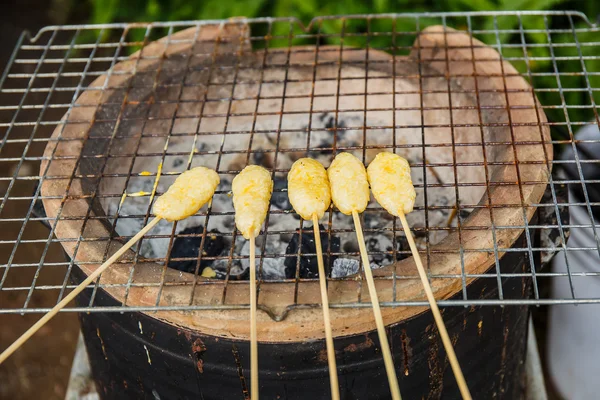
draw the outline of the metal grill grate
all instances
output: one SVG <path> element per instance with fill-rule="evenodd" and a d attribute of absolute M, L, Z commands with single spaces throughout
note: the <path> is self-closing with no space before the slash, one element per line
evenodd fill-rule
<path fill-rule="evenodd" d="M 600 182 L 583 173 L 599 161 L 585 154 L 585 145 L 599 143 L 598 139 L 574 139 L 579 128 L 598 124 L 597 99 L 600 79 L 598 28 L 582 14 L 571 12 L 513 12 L 509 13 L 471 13 L 407 14 L 319 17 L 306 26 L 294 19 L 267 18 L 248 20 L 45 27 L 34 36 L 23 34 L 0 81 L 1 176 L 0 313 L 44 312 L 50 308 L 37 306 L 37 296 L 49 296 L 58 302 L 74 285 L 68 281 L 76 265 L 92 268 L 103 259 L 83 259 L 81 253 L 98 247 L 106 260 L 113 245 L 131 238 L 122 221 L 141 226 L 150 220 L 152 202 L 181 171 L 200 164 L 213 167 L 226 183 L 248 162 L 269 159 L 274 179 L 283 181 L 288 168 L 280 160 L 295 154 L 329 157 L 340 151 L 352 151 L 367 162 L 372 151 L 398 151 L 413 155 L 410 166 L 423 178 L 414 185 L 423 203 L 416 208 L 414 232 L 420 238 L 425 261 L 448 254 L 458 255 L 461 265 L 452 273 L 431 271 L 432 283 L 454 282 L 457 292 L 446 294 L 441 306 L 582 303 L 600 302 L 578 294 L 577 283 L 598 278 L 598 272 L 577 269 L 570 260 L 578 254 L 600 254 L 600 241 L 592 216 L 597 205 L 588 188 Z M 246 293 L 248 283 L 233 276 L 233 265 L 248 258 L 238 248 L 241 239 L 234 229 L 206 232 L 233 212 L 213 206 L 230 202 L 227 183 L 220 187 L 211 206 L 193 217 L 208 229 L 186 236 L 199 238 L 202 250 L 216 237 L 224 238 L 226 249 L 216 255 L 172 259 L 169 255 L 177 238 L 185 237 L 181 226 L 169 225 L 168 233 L 151 232 L 137 246 L 133 257 L 119 264 L 126 279 L 96 282 L 89 305 L 68 307 L 68 311 L 247 309 L 247 300 L 237 298 L 236 293 Z M 269 251 L 268 243 L 287 241 L 298 231 L 311 235 L 312 229 L 295 218 L 290 206 L 272 207 L 261 236 L 260 269 L 270 260 L 292 259 L 297 263 L 294 278 L 261 280 L 263 304 L 277 291 L 291 296 L 285 308 L 320 307 L 303 293 L 318 281 L 300 276 L 301 257 L 315 256 L 299 247 L 295 253 Z M 452 37 L 466 32 L 500 53 L 519 73 L 476 74 L 475 62 L 505 64 L 475 56 L 482 46 L 473 43 L 457 50 L 469 52 L 471 66 L 461 73 L 451 68 Z M 370 247 L 371 259 L 386 259 L 392 264 L 411 255 L 401 244 L 402 230 L 395 219 L 384 228 L 376 222 L 386 220 L 385 211 L 372 202 L 364 215 L 366 237 L 387 236 L 392 248 Z M 376 279 L 391 290 L 381 306 L 425 306 L 424 298 L 405 298 L 402 284 L 419 283 L 415 270 L 383 268 Z M 439 64 L 442 72 L 424 66 L 422 53 L 432 51 L 419 42 L 426 27 L 434 25 L 460 29 L 441 33 L 447 46 L 433 62 Z M 331 308 L 371 307 L 359 274 L 330 280 L 330 285 L 345 281 L 353 292 L 333 300 Z M 224 279 L 196 279 L 187 274 L 174 275 L 166 265 L 174 261 L 193 261 L 195 275 L 202 274 L 202 261 L 227 263 Z M 524 203 L 524 192 L 547 182 L 521 180 L 518 170 L 529 167 L 553 169 L 542 202 Z M 464 234 L 490 230 L 494 238 L 509 231 L 524 232 L 515 243 L 496 243 L 491 247 L 463 241 Z M 517 182 L 495 182 L 490 171 L 514 166 L 516 162 L 491 157 L 503 149 L 518 159 Z M 521 198 L 503 204 L 479 202 L 479 198 L 502 186 L 516 186 Z M 338 223 L 338 213 L 331 209 L 323 225 L 330 244 L 335 237 L 353 236 L 352 228 Z M 464 261 L 474 253 L 492 255 L 493 265 L 484 271 L 471 271 Z M 554 146 L 554 157 L 546 153 L 543 160 L 519 160 L 521 148 Z M 495 211 L 508 208 L 521 210 L 521 223 L 496 224 Z M 121 306 L 96 305 L 98 288 L 121 294 Z M 576 231 L 591 230 L 592 242 L 586 246 L 567 246 L 567 237 Z M 569 280 L 570 297 L 554 297 L 546 290 L 553 280 Z M 564 259 L 568 270 L 556 273 L 539 266 L 552 254 Z M 504 288 L 530 281 L 531 299 L 513 298 Z M 464 222 L 474 210 L 486 210 L 492 219 L 490 227 Z M 333 249 L 329 246 L 325 256 L 359 259 L 357 248 Z M 502 272 L 501 260 L 510 256 L 524 263 L 521 271 Z M 575 206 L 584 210 L 589 222 L 570 224 L 567 211 Z M 475 279 L 490 281 L 493 288 L 484 294 L 470 292 L 469 283 Z M 519 128 L 538 128 L 541 141 L 519 141 Z M 142 251 L 155 239 L 168 243 L 166 256 Z M 452 233 L 459 234 L 457 248 L 439 248 L 433 243 Z M 512 120 L 513 111 L 531 110 L 538 120 L 526 122 Z M 84 204 L 94 204 L 77 217 L 64 210 L 65 204 Z M 473 130 L 480 138 L 478 143 L 456 140 L 457 132 Z M 451 159 L 428 160 L 432 149 L 450 149 Z M 461 160 L 456 153 L 474 148 L 481 152 L 481 159 Z M 512 90 L 511 82 L 521 76 L 533 86 L 527 90 Z M 469 169 L 484 174 L 483 180 L 468 181 L 459 171 Z M 429 134 L 448 129 L 450 141 L 432 142 Z M 154 299 L 143 304 L 130 299 L 147 289 Z M 580 188 L 582 200 L 566 197 L 567 186 Z M 483 133 L 506 129 L 510 137 L 500 140 Z M 514 93 L 529 97 L 529 104 L 510 104 Z M 388 124 L 372 124 L 378 113 L 392 115 Z M 45 216 L 43 204 L 58 204 L 55 216 Z M 19 307 L 2 307 L 3 299 L 23 299 Z M 574 150 L 574 160 L 562 160 L 559 155 L 566 147 Z M 84 92 L 97 99 L 96 104 L 76 102 Z M 186 301 L 167 299 L 175 290 L 187 293 Z M 61 223 L 78 227 L 78 234 L 60 232 Z M 482 114 L 504 113 L 506 120 L 489 121 Z M 444 122 L 429 123 L 431 115 L 447 113 Z M 74 163 L 71 174 L 63 175 L 57 166 Z M 360 137 L 358 143 L 338 141 L 344 134 Z M 446 96 L 446 103 L 432 104 L 427 96 Z M 447 225 L 432 222 L 432 214 L 449 218 Z M 69 189 L 62 192 L 43 191 L 44 184 Z M 355 127 L 342 122 L 348 114 L 360 121 Z M 404 112 L 420 115 L 420 121 L 406 121 Z M 185 119 L 196 128 L 189 132 L 178 125 Z M 456 82 L 471 79 L 475 87 L 458 87 Z M 476 201 L 460 201 L 469 192 L 477 193 Z M 287 140 L 302 134 L 303 147 Z M 275 195 L 285 197 L 285 185 L 276 186 Z M 475 105 L 462 103 L 461 94 L 475 99 Z M 485 83 L 497 80 L 504 89 L 499 91 Z M 551 129 L 552 141 L 544 141 L 542 130 Z M 308 79 L 297 73 L 300 68 L 311 68 Z M 146 281 L 138 275 L 144 268 L 152 272 Z M 417 107 L 402 103 L 408 97 L 417 99 Z M 413 88 L 397 85 L 400 79 L 413 82 Z M 62 150 L 78 147 L 88 149 L 77 154 Z M 142 169 L 145 160 L 152 160 L 153 170 Z M 75 258 L 64 261 L 62 246 Z M 129 203 L 139 205 L 139 212 L 128 212 Z M 300 128 L 290 122 L 294 118 L 306 121 Z M 410 54 L 416 70 L 404 65 Z M 115 182 L 113 192 L 102 187 L 107 182 Z M 217 34 L 210 40 L 203 35 L 210 29 Z M 377 141 L 370 132 L 390 136 Z M 296 221 L 290 230 L 279 222 Z M 108 235 L 97 235 L 99 225 L 104 227 Z M 140 98 L 144 91 L 152 93 L 150 100 Z M 537 208 L 538 213 L 531 221 L 526 216 Z M 82 138 L 75 132 L 91 128 Z M 496 95 L 505 99 L 501 102 L 490 102 Z M 445 196 L 453 200 L 446 204 L 438 200 Z M 336 72 L 322 75 L 320 67 Z M 96 212 L 93 207 L 104 207 L 105 214 Z M 403 135 L 417 139 L 397 141 Z M 131 190 L 148 184 L 149 190 Z M 215 142 L 216 148 L 199 146 Z M 176 143 L 192 145 L 185 150 Z M 270 109 L 263 102 L 277 103 Z M 236 34 L 227 30 L 233 23 Z"/>

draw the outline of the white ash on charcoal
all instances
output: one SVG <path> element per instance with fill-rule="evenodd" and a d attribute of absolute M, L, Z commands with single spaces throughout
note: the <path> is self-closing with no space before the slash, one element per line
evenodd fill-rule
<path fill-rule="evenodd" d="M 261 246 L 256 246 L 255 253 L 257 256 L 256 264 L 259 269 L 259 278 L 266 280 L 276 280 L 285 279 L 285 271 L 283 265 L 283 258 L 279 257 L 274 258 L 270 257 L 265 257 L 259 258 L 259 256 L 262 252 Z M 249 241 L 245 241 L 245 243 L 241 250 L 240 255 L 247 256 L 241 260 L 241 266 L 244 271 L 248 270 L 250 261 L 248 257 L 250 253 L 250 246 Z M 267 253 L 271 253 L 268 249 L 281 251 L 281 246 L 276 249 L 270 247 L 264 250 Z M 280 252 L 275 254 L 281 254 Z"/>
<path fill-rule="evenodd" d="M 358 273 L 360 268 L 360 261 L 355 259 L 343 258 L 337 258 L 333 263 L 331 271 L 331 278 L 344 278 L 348 276 L 354 275 Z M 370 263 L 370 269 L 378 269 L 383 267 L 384 265 L 374 263 Z"/>
<path fill-rule="evenodd" d="M 234 260 L 230 261 L 226 256 L 222 256 L 225 257 L 214 261 L 211 268 L 216 274 L 215 278 L 223 280 L 229 276 L 229 280 L 249 280 L 249 271 L 247 267 L 243 268 L 241 264 L 241 260 Z"/>
<path fill-rule="evenodd" d="M 231 198 L 227 196 L 234 175 L 249 163 L 276 170 L 271 210 L 280 212 L 269 216 L 267 243 L 261 234 L 257 239 L 257 254 L 262 260 L 262 279 L 282 279 L 286 278 L 286 261 L 294 264 L 294 277 L 297 257 L 285 257 L 288 246 L 293 253 L 295 232 L 301 223 L 289 204 L 285 171 L 299 158 L 309 156 L 329 166 L 335 152 L 348 151 L 369 163 L 379 151 L 390 151 L 389 146 L 396 145 L 395 152 L 408 160 L 412 166 L 411 175 L 417 191 L 415 211 L 406 216 L 420 248 L 437 243 L 448 234 L 448 229 L 457 227 L 457 218 L 450 218 L 453 205 L 476 205 L 485 190 L 483 185 L 462 186 L 456 192 L 453 183 L 485 183 L 485 170 L 480 167 L 461 166 L 453 168 L 452 163 L 468 164 L 483 158 L 481 146 L 451 146 L 453 131 L 456 143 L 474 143 L 480 141 L 480 131 L 460 128 L 434 127 L 450 123 L 444 113 L 420 113 L 419 107 L 447 107 L 447 93 L 432 94 L 422 99 L 417 95 L 396 95 L 394 111 L 375 111 L 388 108 L 392 101 L 391 95 L 365 95 L 365 87 L 369 92 L 388 93 L 395 86 L 395 93 L 420 93 L 418 84 L 406 79 L 392 79 L 387 72 L 370 66 L 368 86 L 365 81 L 365 70 L 362 64 L 344 66 L 344 76 L 354 78 L 337 81 L 325 78 L 338 76 L 337 66 L 319 66 L 315 88 L 312 64 L 286 62 L 288 56 L 275 51 L 267 56 L 267 62 L 285 67 L 269 69 L 269 74 L 294 76 L 294 85 L 286 85 L 278 80 L 260 88 L 260 67 L 263 63 L 262 56 L 247 57 L 248 68 L 239 69 L 240 77 L 247 83 L 235 86 L 235 99 L 232 99 L 232 71 L 225 69 L 212 78 L 210 98 L 230 101 L 206 101 L 201 75 L 189 75 L 186 79 L 194 90 L 185 90 L 179 107 L 150 107 L 144 102 L 128 108 L 128 120 L 117 127 L 117 136 L 130 137 L 141 134 L 139 146 L 122 149 L 128 154 L 136 153 L 136 157 L 120 157 L 117 163 L 107 164 L 105 174 L 119 174 L 117 178 L 102 179 L 98 196 L 111 224 L 117 216 L 116 233 L 122 236 L 132 236 L 141 229 L 149 209 L 157 167 L 163 161 L 162 173 L 156 194 L 164 193 L 178 174 L 191 167 L 202 166 L 218 170 L 221 174 L 221 183 L 212 202 L 210 216 L 198 215 L 173 224 L 162 221 L 152 230 L 152 235 L 163 237 L 141 240 L 140 256 L 157 260 L 166 259 L 171 236 L 189 229 L 205 229 L 223 237 L 223 249 L 210 266 L 217 278 L 244 279 L 247 275 L 248 258 L 239 258 L 249 253 L 249 245 L 238 237 L 231 255 L 231 236 L 235 228 Z M 399 224 L 372 200 L 363 216 L 366 241 L 373 265 L 384 266 L 410 255 Z M 323 219 L 323 227 L 337 231 L 332 236 L 341 252 L 359 253 L 351 218 L 335 211 L 331 217 L 328 212 Z M 137 95 L 153 99 L 155 103 L 175 100 L 165 83 L 181 81 L 182 76 L 161 77 L 156 91 Z M 302 257 L 300 276 L 314 276 L 312 258 Z M 311 226 L 303 221 L 303 247 L 313 242 Z M 327 266 L 343 265 L 323 248 Z M 457 93 L 453 104 L 468 103 L 467 94 Z M 447 84 L 446 80 L 426 81 L 429 88 Z M 348 266 L 334 273 L 338 277 L 351 272 L 353 267 Z M 171 251 L 170 258 L 190 258 L 186 249 L 184 256 Z M 234 115 L 229 118 L 210 116 L 225 114 L 229 109 Z M 311 106 L 308 96 L 314 89 L 315 96 Z M 120 201 L 124 190 L 128 195 L 122 205 Z M 392 234 L 393 226 L 396 230 L 395 250 Z M 460 120 L 462 111 L 457 110 L 455 120 Z M 402 126 L 392 129 L 394 121 Z M 260 89 L 262 99 L 255 99 Z M 130 167 L 133 176 L 126 177 Z M 302 253 L 315 253 L 302 248 Z"/>
<path fill-rule="evenodd" d="M 277 176 L 274 178 L 273 191 L 271 199 L 271 203 L 272 207 L 282 210 L 293 210 L 287 194 L 287 177 L 281 177 Z M 300 220 L 300 216 L 295 213 L 291 213 L 296 220 Z"/>

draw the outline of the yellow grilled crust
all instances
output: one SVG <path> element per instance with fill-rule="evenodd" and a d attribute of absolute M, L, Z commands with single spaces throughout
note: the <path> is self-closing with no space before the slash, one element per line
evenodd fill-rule
<path fill-rule="evenodd" d="M 412 212 L 416 197 L 416 193 L 411 179 L 409 163 L 399 155 L 387 152 L 382 152 L 377 155 L 367 168 L 368 179 L 374 196 L 378 203 L 392 215 L 398 216 L 400 210 L 405 214 Z"/>
<path fill-rule="evenodd" d="M 271 175 L 265 168 L 254 165 L 245 167 L 233 180 L 232 185 L 233 202 L 235 211 L 235 224 L 246 240 L 257 236 L 268 212 L 273 186 Z"/>

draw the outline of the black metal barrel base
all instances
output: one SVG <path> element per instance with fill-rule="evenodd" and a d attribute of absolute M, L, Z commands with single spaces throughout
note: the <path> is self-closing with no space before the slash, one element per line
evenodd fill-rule
<path fill-rule="evenodd" d="M 248 397 L 249 373 L 249 342 L 226 339 L 204 335 L 162 322 L 139 312 L 81 313 L 81 325 L 97 388 L 103 400 L 124 399 L 243 399 Z M 527 331 L 528 307 L 522 305 L 502 307 L 488 306 L 467 308 L 460 306 L 442 307 L 444 319 L 471 391 L 477 399 L 519 399 L 522 392 Z M 403 399 L 459 399 L 460 395 L 431 313 L 426 312 L 387 328 Z M 328 370 L 324 340 L 299 343 L 259 343 L 260 393 L 263 399 L 330 399 Z M 335 339 L 341 397 L 348 400 L 385 399 L 390 397 L 386 375 L 376 332 Z M 525 252 L 509 252 L 500 261 L 501 272 L 527 272 L 530 264 Z M 468 287 L 469 298 L 498 298 L 496 279 L 480 278 Z M 529 294 L 529 278 L 512 278 L 503 282 L 504 298 L 527 298 Z M 103 290 L 98 290 L 95 305 L 118 305 Z M 86 291 L 76 299 L 80 306 L 89 304 L 90 291 Z M 72 275 L 78 281 L 85 277 L 77 267 Z M 524 244 L 521 238 L 516 246 Z"/>

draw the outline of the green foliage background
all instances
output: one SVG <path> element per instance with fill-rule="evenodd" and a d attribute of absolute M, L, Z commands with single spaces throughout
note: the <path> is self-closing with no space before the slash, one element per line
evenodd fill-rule
<path fill-rule="evenodd" d="M 234 16 L 257 17 L 264 16 L 287 17 L 293 16 L 307 23 L 316 16 L 344 14 L 453 11 L 457 12 L 476 11 L 557 10 L 574 10 L 584 12 L 592 22 L 600 15 L 600 1 L 593 0 L 374 0 L 180 0 L 91 0 L 91 17 L 89 22 L 96 23 L 121 22 L 141 22 L 229 18 Z M 529 60 L 512 62 L 527 77 L 529 72 L 548 72 L 553 74 L 533 77 L 531 81 L 536 89 L 553 88 L 586 88 L 588 78 L 592 88 L 599 88 L 597 92 L 564 91 L 564 101 L 571 106 L 587 106 L 569 109 L 568 115 L 560 108 L 545 110 L 551 120 L 558 122 L 591 121 L 597 115 L 591 106 L 593 97 L 600 103 L 600 76 L 586 76 L 582 73 L 582 64 L 577 60 L 563 60 L 568 57 L 579 55 L 575 41 L 591 44 L 580 47 L 583 56 L 600 56 L 600 30 L 590 28 L 581 18 L 553 17 L 525 16 L 520 19 L 514 16 L 496 18 L 480 17 L 468 19 L 459 17 L 446 20 L 448 25 L 460 29 L 467 29 L 470 21 L 472 30 L 517 30 L 517 32 L 503 32 L 497 37 L 493 34 L 477 35 L 480 39 L 489 44 L 523 44 L 523 39 L 518 31 L 521 23 L 526 32 L 532 30 L 559 29 L 564 31 L 551 35 L 552 49 L 548 44 L 548 35 L 544 32 L 527 32 L 524 42 L 529 46 L 503 47 L 503 57 L 516 57 Z M 354 20 L 345 23 L 344 29 L 345 33 L 376 32 L 411 32 L 417 29 L 415 18 L 400 18 L 394 21 L 389 19 L 373 19 L 367 27 L 367 20 Z M 550 91 L 539 91 L 538 96 L 543 105 L 561 105 L 563 100 L 558 93 Z M 320 27 L 321 33 L 339 34 L 342 21 L 325 21 Z M 391 47 L 389 36 L 375 37 L 369 39 L 368 45 L 374 47 Z M 367 44 L 364 36 L 349 36 L 344 39 L 344 44 L 352 46 L 363 46 Z M 290 24 L 273 24 L 271 35 L 290 35 Z M 411 46 L 415 36 L 401 35 L 395 39 L 394 46 Z M 585 62 L 586 71 L 600 73 L 600 57 Z M 551 49 L 559 60 L 556 66 L 561 74 L 580 73 L 573 76 L 561 75 L 559 79 L 554 75 L 554 65 L 550 58 Z M 419 18 L 419 28 L 442 22 L 440 18 Z M 271 41 L 270 45 L 288 45 L 289 39 Z M 339 43 L 339 38 L 325 38 L 326 43 Z M 143 31 L 139 30 L 135 39 L 140 41 L 143 37 Z M 556 136 L 561 134 L 560 127 L 552 133 Z M 302 44 L 302 40 L 294 40 L 292 44 Z M 254 35 L 267 33 L 253 31 Z"/>

